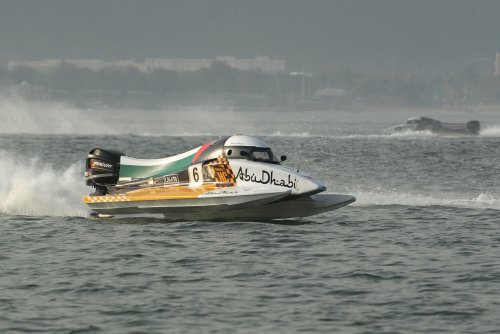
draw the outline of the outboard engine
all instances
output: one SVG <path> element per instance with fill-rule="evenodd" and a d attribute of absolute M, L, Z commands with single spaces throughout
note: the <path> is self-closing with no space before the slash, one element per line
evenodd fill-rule
<path fill-rule="evenodd" d="M 473 120 L 466 123 L 466 129 L 471 132 L 476 134 L 479 133 L 480 129 L 480 122 L 476 120 Z"/>
<path fill-rule="evenodd" d="M 111 150 L 96 148 L 88 153 L 86 161 L 86 170 L 85 174 L 86 180 L 86 184 L 97 189 L 95 195 L 105 195 L 107 192 L 107 186 L 116 184 L 118 182 L 120 163 L 120 157 L 124 155 L 122 152 Z"/>

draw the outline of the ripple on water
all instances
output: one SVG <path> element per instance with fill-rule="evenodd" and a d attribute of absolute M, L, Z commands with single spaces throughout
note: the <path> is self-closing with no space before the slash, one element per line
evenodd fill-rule
<path fill-rule="evenodd" d="M 496 333 L 500 327 L 498 292 L 500 273 L 497 256 L 500 237 L 498 219 L 499 180 L 494 169 L 500 146 L 495 138 L 459 139 L 427 138 L 359 137 L 307 138 L 272 137 L 267 139 L 280 151 L 287 152 L 291 144 L 301 158 L 291 164 L 308 162 L 307 171 L 328 183 L 332 191 L 360 194 L 358 204 L 306 219 L 277 222 L 167 222 L 157 219 L 94 220 L 80 217 L 47 216 L 47 207 L 41 209 L 44 215 L 25 216 L 0 212 L 0 332 L 85 333 L 245 332 L 370 333 Z M 166 140 L 176 144 L 167 148 L 172 154 L 198 145 L 202 137 L 144 137 L 131 139 L 127 136 L 57 137 L 18 138 L 14 146 L 12 138 L 0 137 L 0 147 L 17 147 L 30 155 L 41 152 L 56 165 L 67 166 L 82 159 L 81 153 L 59 154 L 61 148 L 71 145 L 83 148 L 102 144 L 111 147 L 131 147 L 131 154 L 140 153 L 149 146 L 152 155 L 163 156 Z M 5 193 L 5 182 L 0 181 L 0 200 Z M 74 195 L 58 187 L 68 199 Z M 65 171 L 54 167 L 52 176 Z M 134 149 L 136 140 L 141 142 L 141 149 Z M 25 170 L 29 175 L 36 176 L 36 170 Z M 82 179 L 67 179 L 80 185 Z"/>

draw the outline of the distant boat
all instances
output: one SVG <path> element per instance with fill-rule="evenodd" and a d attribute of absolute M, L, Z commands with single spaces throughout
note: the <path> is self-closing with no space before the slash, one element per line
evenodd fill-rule
<path fill-rule="evenodd" d="M 472 120 L 465 123 L 447 123 L 427 117 L 411 117 L 405 123 L 394 126 L 386 130 L 386 131 L 395 133 L 413 131 L 417 132 L 420 131 L 429 131 L 436 134 L 443 135 L 478 135 L 480 130 L 480 122 L 476 120 Z"/>

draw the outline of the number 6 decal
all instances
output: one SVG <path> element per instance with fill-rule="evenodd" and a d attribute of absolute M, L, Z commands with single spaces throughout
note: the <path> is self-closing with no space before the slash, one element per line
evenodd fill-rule
<path fill-rule="evenodd" d="M 201 185 L 203 182 L 203 177 L 201 167 L 202 169 L 201 165 L 198 165 L 194 166 L 190 166 L 189 169 L 189 175 L 190 183 L 193 185 Z"/>
<path fill-rule="evenodd" d="M 196 182 L 200 181 L 199 180 L 199 176 L 198 169 L 199 168 L 195 167 L 193 169 L 193 180 Z"/>

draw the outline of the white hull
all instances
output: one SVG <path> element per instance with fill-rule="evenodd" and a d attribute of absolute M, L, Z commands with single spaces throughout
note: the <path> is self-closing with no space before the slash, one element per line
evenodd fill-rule
<path fill-rule="evenodd" d="M 154 203 L 134 202 L 118 205 L 118 203 L 102 203 L 99 209 L 93 206 L 92 210 L 96 212 L 102 217 L 114 216 L 119 217 L 150 215 L 163 215 L 164 219 L 173 221 L 184 220 L 230 220 L 237 221 L 281 219 L 306 217 L 337 209 L 355 201 L 355 197 L 349 195 L 333 194 L 318 194 L 310 196 L 289 199 L 283 197 L 287 194 L 274 194 L 274 196 L 248 198 L 244 201 L 229 203 L 220 201 L 216 202 L 204 200 L 199 202 L 182 203 L 178 202 L 174 204 L 170 201 L 159 201 Z"/>

